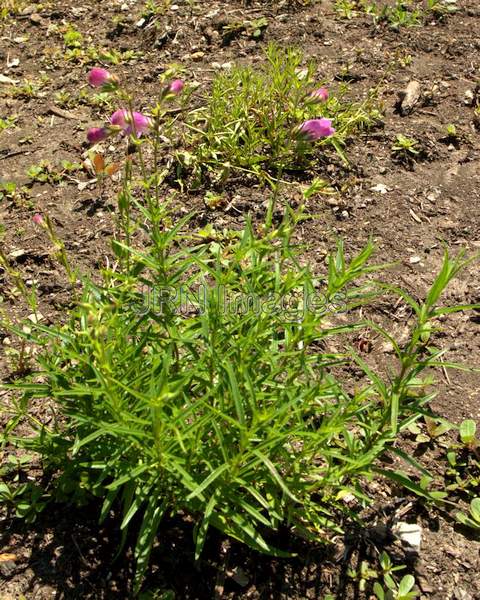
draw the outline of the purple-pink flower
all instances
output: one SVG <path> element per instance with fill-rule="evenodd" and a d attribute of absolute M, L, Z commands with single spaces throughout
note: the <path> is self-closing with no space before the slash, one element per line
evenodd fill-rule
<path fill-rule="evenodd" d="M 41 214 L 36 214 L 32 217 L 32 221 L 37 225 L 42 225 L 43 223 L 43 218 Z"/>
<path fill-rule="evenodd" d="M 96 88 L 101 87 L 112 80 L 113 76 L 111 75 L 109 71 L 103 68 L 95 67 L 90 72 L 88 76 L 88 81 L 91 86 Z"/>
<path fill-rule="evenodd" d="M 95 144 L 106 139 L 108 136 L 109 131 L 105 128 L 93 127 L 95 128 L 90 128 L 87 132 L 87 139 L 90 144 Z"/>
<path fill-rule="evenodd" d="M 323 138 L 331 136 L 335 133 L 335 129 L 332 126 L 332 120 L 325 118 L 318 119 L 313 119 L 305 121 L 299 128 L 299 132 L 309 140 L 312 141 Z"/>
<path fill-rule="evenodd" d="M 118 127 L 122 130 L 125 135 L 129 135 L 134 133 L 138 136 L 147 132 L 151 125 L 151 122 L 149 118 L 141 113 L 135 111 L 132 113 L 125 109 L 119 109 L 112 114 L 110 121 L 111 125 Z"/>
<path fill-rule="evenodd" d="M 315 101 L 322 102 L 324 102 L 328 100 L 329 94 L 328 89 L 324 87 L 322 87 L 316 90 L 315 90 L 310 94 L 310 98 Z"/>
<path fill-rule="evenodd" d="M 176 95 L 180 94 L 183 89 L 185 84 L 182 80 L 178 79 L 177 79 L 170 84 L 169 89 L 170 92 Z"/>

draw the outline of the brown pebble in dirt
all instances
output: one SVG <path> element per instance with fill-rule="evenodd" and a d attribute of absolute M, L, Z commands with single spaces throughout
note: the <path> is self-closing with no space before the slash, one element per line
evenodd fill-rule
<path fill-rule="evenodd" d="M 414 108 L 418 104 L 421 97 L 421 87 L 418 81 L 413 80 L 408 83 L 405 89 L 399 92 L 399 111 L 402 116 L 405 116 L 413 112 Z"/>

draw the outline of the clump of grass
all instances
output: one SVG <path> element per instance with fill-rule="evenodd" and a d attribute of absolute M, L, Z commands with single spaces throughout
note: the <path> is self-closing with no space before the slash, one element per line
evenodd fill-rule
<path fill-rule="evenodd" d="M 432 17 L 437 20 L 441 21 L 458 10 L 457 0 L 396 0 L 392 3 L 381 2 L 369 0 L 336 0 L 334 6 L 336 13 L 342 18 L 351 19 L 362 14 L 373 16 L 374 23 L 387 23 L 391 28 L 396 29 L 403 27 L 421 26 L 427 19 Z"/>
<path fill-rule="evenodd" d="M 188 129 L 184 146 L 189 149 L 177 151 L 180 179 L 190 175 L 192 185 L 199 185 L 206 180 L 225 181 L 232 174 L 247 173 L 262 181 L 271 181 L 287 170 L 304 170 L 310 163 L 317 145 L 330 145 L 345 159 L 342 148 L 348 136 L 356 131 L 368 128 L 378 120 L 379 114 L 374 101 L 373 92 L 362 104 L 345 101 L 346 85 L 323 101 L 312 95 L 319 84 L 315 80 L 316 64 L 312 61 L 304 66 L 302 53 L 293 49 L 284 50 L 272 44 L 267 49 L 265 64 L 259 68 L 248 66 L 234 66 L 227 72 L 216 75 L 204 106 L 192 112 L 187 122 Z M 324 138 L 315 145 L 305 143 L 298 137 L 298 129 L 306 120 L 324 118 L 330 119 L 336 134 Z"/>

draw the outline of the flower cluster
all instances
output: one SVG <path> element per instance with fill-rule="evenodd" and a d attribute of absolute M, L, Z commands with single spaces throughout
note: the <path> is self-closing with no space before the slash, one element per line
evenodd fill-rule
<path fill-rule="evenodd" d="M 120 134 L 124 136 L 129 136 L 133 135 L 137 138 L 148 132 L 151 126 L 151 119 L 142 113 L 124 108 L 120 108 L 114 112 L 105 126 L 90 128 L 87 132 L 87 139 L 90 144 L 96 144 L 104 140 L 113 135 Z M 91 70 L 88 76 L 88 82 L 92 87 L 106 89 L 116 89 L 118 82 L 118 78 L 105 69 L 96 67 Z M 175 80 L 166 88 L 165 93 L 176 95 L 180 94 L 184 87 L 184 82 L 179 79 Z"/>
<path fill-rule="evenodd" d="M 330 119 L 322 117 L 305 121 L 298 129 L 298 134 L 303 140 L 312 142 L 320 139 L 332 136 L 335 132 L 335 130 L 332 126 L 332 122 Z M 327 102 L 329 95 L 328 88 L 322 87 L 311 92 L 308 98 L 309 101 L 315 103 L 322 103 Z"/>

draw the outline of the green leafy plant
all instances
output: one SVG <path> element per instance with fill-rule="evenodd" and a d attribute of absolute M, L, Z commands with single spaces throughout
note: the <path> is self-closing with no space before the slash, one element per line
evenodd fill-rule
<path fill-rule="evenodd" d="M 64 44 L 67 49 L 81 48 L 83 44 L 84 39 L 82 34 L 71 25 L 68 26 L 63 36 L 63 40 Z"/>
<path fill-rule="evenodd" d="M 436 18 L 440 20 L 444 19 L 447 16 L 452 14 L 456 12 L 459 8 L 457 4 L 457 0 L 426 0 L 426 15 L 431 14 Z"/>
<path fill-rule="evenodd" d="M 446 488 L 449 492 L 469 497 L 474 496 L 480 484 L 480 456 L 478 450 L 480 444 L 476 436 L 476 423 L 471 419 L 461 422 L 459 429 L 459 443 L 453 444 L 447 449 L 446 457 L 448 464 L 445 475 L 447 484 Z"/>
<path fill-rule="evenodd" d="M 398 134 L 394 143 L 392 146 L 392 152 L 395 157 L 400 160 L 406 163 L 411 164 L 415 158 L 420 154 L 419 144 L 416 139 L 405 136 L 402 134 Z"/>
<path fill-rule="evenodd" d="M 15 116 L 3 118 L 0 118 L 0 131 L 2 131 L 9 128 L 14 128 L 18 119 L 18 118 L 15 114 Z"/>
<path fill-rule="evenodd" d="M 379 561 L 381 569 L 381 574 L 385 587 L 385 589 L 379 581 L 374 582 L 373 591 L 378 600 L 412 600 L 419 595 L 417 591 L 413 589 L 415 585 L 415 578 L 410 574 L 404 575 L 400 581 L 396 580 L 395 572 L 405 570 L 405 565 L 394 566 L 390 557 L 384 550 L 379 557 Z"/>
<path fill-rule="evenodd" d="M 319 141 L 316 145 L 331 145 L 346 161 L 342 148 L 346 138 L 354 132 L 368 128 L 378 120 L 379 113 L 375 106 L 373 93 L 362 103 L 355 104 L 341 100 L 345 87 L 335 96 L 331 96 L 323 103 L 310 95 L 315 90 L 314 73 L 316 68 L 312 61 L 304 67 L 301 52 L 291 49 L 283 50 L 271 44 L 267 50 L 267 62 L 260 68 L 235 66 L 227 72 L 215 75 L 207 105 L 190 113 L 183 146 L 189 149 L 177 151 L 178 175 L 182 180 L 189 177 L 192 186 L 199 185 L 207 179 L 219 182 L 226 181 L 232 173 L 249 175 L 271 183 L 287 170 L 306 169 L 314 152 L 314 145 L 299 138 L 299 127 L 309 119 L 323 117 L 332 120 L 336 133 Z"/>
<path fill-rule="evenodd" d="M 405 27 L 419 26 L 431 17 L 441 21 L 458 10 L 457 0 L 395 0 L 391 3 L 386 3 L 373 0 L 336 0 L 334 7 L 337 14 L 341 18 L 351 19 L 363 14 L 372 16 L 374 24 L 385 23 L 394 29 Z"/>
<path fill-rule="evenodd" d="M 37 370 L 12 385 L 20 394 L 5 434 L 10 442 L 38 453 L 47 472 L 58 473 L 46 492 L 53 498 L 69 498 L 78 503 L 96 496 L 103 501 L 102 518 L 118 503 L 124 534 L 135 514 L 143 515 L 135 552 L 138 586 L 163 517 L 168 513 L 186 512 L 195 519 L 196 556 L 200 554 L 210 525 L 262 552 L 285 555 L 266 534 L 285 522 L 298 534 L 314 540 L 326 538 L 328 531 L 340 531 L 346 508 L 337 498 L 346 491 L 365 497 L 358 487 L 358 477 L 372 473 L 373 463 L 393 442 L 397 433 L 419 415 L 418 408 L 432 396 L 419 393 L 420 372 L 436 363 L 439 352 L 425 347 L 420 336 L 428 320 L 449 310 L 435 307 L 441 291 L 462 262 L 447 259 L 423 306 L 414 304 L 419 316 L 406 348 L 395 345 L 401 367 L 391 384 L 384 381 L 352 349 L 343 353 L 328 351 L 329 340 L 347 336 L 367 324 L 354 322 L 334 325 L 335 314 L 351 310 L 366 297 L 359 279 L 379 267 L 366 265 L 374 247 L 370 246 L 347 262 L 341 244 L 329 262 L 328 274 L 321 284 L 309 270 L 299 266 L 290 243 L 294 222 L 288 214 L 279 229 L 259 239 L 248 225 L 239 240 L 221 243 L 205 240 L 192 247 L 183 231 L 186 220 L 166 229 L 161 226 L 167 215 L 164 207 L 141 208 L 148 220 L 152 247 L 139 251 L 117 242 L 113 245 L 126 270 L 105 272 L 103 286 L 86 280 L 83 296 L 67 323 L 54 328 L 31 323 L 29 329 L 14 328 L 17 335 L 38 347 Z M 332 366 L 353 363 L 361 367 L 371 382 L 350 392 L 333 374 Z M 48 425 L 30 418 L 29 402 L 47 396 L 65 418 Z M 17 425 L 26 420 L 37 434 L 23 438 L 13 433 Z M 305 293 L 317 293 L 315 307 L 305 308 Z M 182 285 L 193 291 L 184 306 L 179 292 Z M 147 302 L 138 292 L 139 286 L 151 290 Z M 286 312 L 273 299 L 288 299 Z M 261 300 L 266 304 L 263 312 L 253 307 Z"/>

